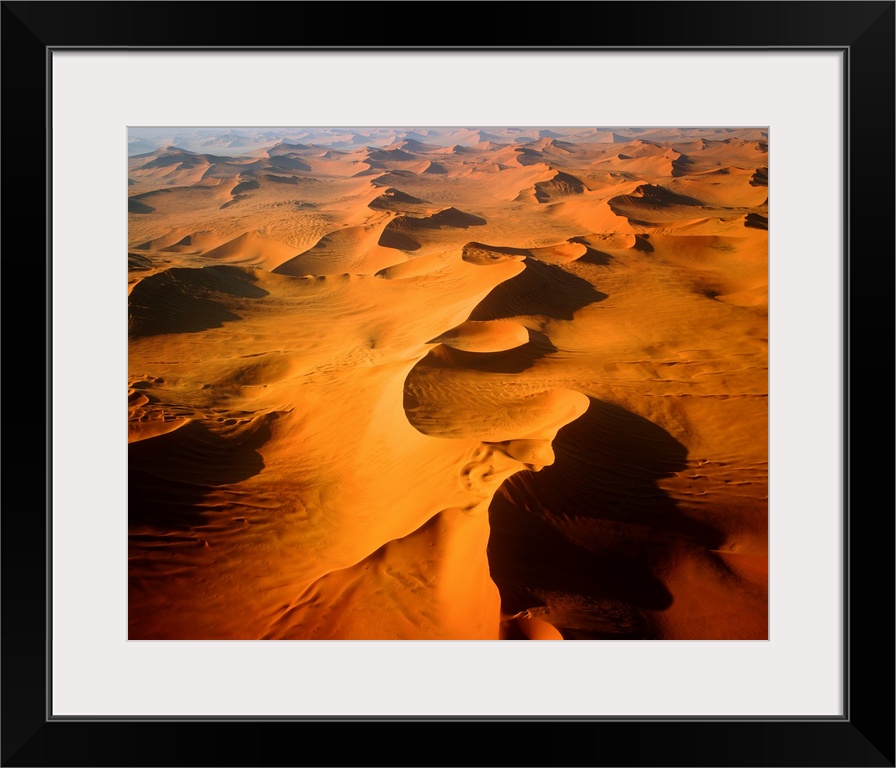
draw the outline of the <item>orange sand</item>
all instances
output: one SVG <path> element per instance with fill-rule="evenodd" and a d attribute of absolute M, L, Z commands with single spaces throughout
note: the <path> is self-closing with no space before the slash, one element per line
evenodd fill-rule
<path fill-rule="evenodd" d="M 766 133 L 758 129 L 546 131 L 490 128 L 332 133 L 325 144 L 288 139 L 239 155 L 169 146 L 129 159 L 129 638 L 138 639 L 767 639 L 768 167 Z"/>

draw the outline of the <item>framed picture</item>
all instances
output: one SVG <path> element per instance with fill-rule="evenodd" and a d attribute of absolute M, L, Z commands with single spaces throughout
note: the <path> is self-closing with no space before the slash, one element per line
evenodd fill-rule
<path fill-rule="evenodd" d="M 16 264 L 8 281 L 20 288 L 38 262 L 47 307 L 20 337 L 29 341 L 45 318 L 45 346 L 34 365 L 47 373 L 46 515 L 6 513 L 3 765 L 273 765 L 306 760 L 322 764 L 894 765 L 892 496 L 878 438 L 857 428 L 887 421 L 889 396 L 867 394 L 893 342 L 893 186 L 881 180 L 893 167 L 894 2 L 659 3 L 640 2 L 400 5 L 4 2 L 7 233 L 26 229 L 44 258 Z M 630 311 L 631 335 L 657 333 L 643 316 L 651 310 L 693 333 L 693 356 L 667 360 L 651 339 L 653 380 L 676 380 L 660 363 L 692 364 L 737 318 L 742 340 L 725 348 L 743 364 L 700 368 L 697 377 L 725 376 L 723 388 L 689 384 L 685 396 L 768 396 L 764 408 L 678 409 L 677 434 L 661 405 L 626 408 L 600 388 L 525 390 L 545 401 L 499 402 L 521 434 L 505 435 L 480 408 L 472 441 L 493 453 L 463 465 L 500 483 L 523 467 L 534 476 L 580 438 L 552 441 L 587 410 L 581 441 L 611 421 L 610 447 L 566 483 L 604 472 L 606 486 L 634 461 L 665 503 L 637 521 L 630 503 L 586 531 L 598 560 L 566 561 L 567 573 L 599 566 L 621 586 L 590 606 L 573 605 L 566 582 L 526 593 L 494 542 L 480 565 L 501 587 L 501 623 L 484 629 L 466 613 L 432 625 L 455 634 L 404 635 L 365 613 L 380 594 L 350 568 L 376 565 L 400 582 L 400 551 L 367 561 L 356 518 L 331 554 L 326 536 L 291 551 L 287 534 L 263 536 L 247 563 L 314 550 L 331 576 L 311 600 L 274 606 L 266 633 L 246 632 L 246 611 L 266 612 L 231 571 L 193 584 L 190 600 L 179 600 L 178 574 L 195 562 L 220 563 L 225 539 L 199 536 L 179 519 L 143 528 L 141 514 L 185 481 L 172 468 L 185 439 L 247 446 L 239 463 L 213 451 L 202 469 L 218 492 L 190 502 L 191 513 L 232 502 L 219 493 L 243 493 L 259 430 L 285 433 L 316 462 L 325 444 L 342 446 L 337 419 L 374 436 L 356 465 L 397 452 L 371 426 L 383 404 L 350 399 L 329 356 L 318 367 L 321 427 L 263 404 L 294 371 L 290 359 L 240 340 L 264 332 L 255 308 L 332 292 L 315 345 L 329 338 L 353 361 L 423 346 L 430 366 L 404 382 L 404 413 L 426 440 L 452 438 L 462 422 L 433 416 L 432 383 L 447 370 L 527 366 L 558 351 L 552 343 L 587 306 L 597 330 L 611 273 L 621 293 L 636 269 L 660 286 Z M 345 286 L 367 273 L 380 284 L 421 274 L 453 269 L 449 250 L 466 268 L 537 272 L 540 280 L 561 279 L 573 305 L 488 310 L 481 301 L 495 286 L 480 286 L 448 313 L 429 299 L 409 314 L 422 337 L 364 307 L 370 295 Z M 418 465 L 400 450 L 385 470 L 348 472 L 348 459 L 314 491 L 323 499 L 374 486 L 393 516 L 383 541 L 406 542 L 418 523 L 402 518 L 402 499 L 423 495 L 429 464 L 449 461 L 435 451 Z M 738 469 L 703 468 L 739 490 L 723 496 L 732 529 L 713 539 L 699 509 L 698 438 L 724 430 L 744 464 L 767 458 L 767 487 Z M 395 46 L 394 15 L 484 16 L 501 27 L 505 44 L 459 39 L 455 45 Z M 341 737 L 321 758 L 320 734 L 363 726 L 433 728 L 433 754 L 373 756 L 365 739 Z M 560 524 L 523 542 L 511 514 L 527 505 L 508 484 L 506 510 L 491 505 L 492 529 L 535 556 L 557 538 L 587 535 Z M 632 537 L 633 526 L 679 531 L 670 520 L 689 520 L 674 557 L 642 554 L 657 537 Z M 216 304 L 206 286 L 187 290 L 193 257 L 206 265 L 244 303 Z M 687 302 L 700 302 L 699 334 L 669 297 L 682 279 L 681 237 L 689 240 Z M 333 17 L 348 14 L 377 41 L 372 47 L 339 43 Z M 511 729 L 481 748 L 447 730 L 479 722 Z M 125 240 L 132 277 L 147 265 L 156 282 L 134 278 L 130 336 L 124 317 Z M 122 367 L 127 369 L 134 450 L 124 453 Z M 206 389 L 152 408 L 194 370 Z M 712 552 L 719 579 L 709 581 L 683 540 Z M 724 280 L 713 272 L 705 247 L 739 264 Z M 760 581 L 755 533 L 768 536 L 768 581 Z M 538 374 L 554 388 L 575 377 L 559 363 Z M 469 577 L 484 546 L 439 578 Z M 669 449 L 654 455 L 619 438 L 632 433 Z M 325 619 L 350 591 L 352 621 Z M 37 448 L 7 458 L 15 480 Z M 264 222 L 246 213 L 258 195 L 269 195 Z M 142 444 L 169 433 L 179 437 L 155 455 Z M 303 505 L 310 520 L 345 501 Z M 357 239 L 373 238 L 360 268 L 355 260 Z M 317 599 L 314 632 L 299 617 Z M 169 218 L 157 229 L 140 222 L 161 211 Z M 333 325 L 337 303 L 347 304 L 345 323 Z M 261 518 L 230 515 L 249 531 Z M 278 295 L 288 279 L 306 293 Z M 434 531 L 412 541 L 429 543 L 442 554 Z M 522 232 L 537 217 L 544 237 Z M 440 535 L 457 526 L 440 512 Z M 677 472 L 681 488 L 656 480 Z M 298 216 L 311 228 L 288 234 Z M 346 258 L 331 270 L 314 260 Z M 646 372 L 635 365 L 616 384 Z M 549 637 L 566 643 L 508 642 Z M 749 514 L 731 506 L 749 496 Z"/>

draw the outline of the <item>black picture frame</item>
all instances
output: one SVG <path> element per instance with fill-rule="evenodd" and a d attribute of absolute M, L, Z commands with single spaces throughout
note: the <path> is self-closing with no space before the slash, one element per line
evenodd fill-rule
<path fill-rule="evenodd" d="M 894 766 L 896 762 L 894 691 L 894 513 L 892 453 L 878 445 L 892 446 L 894 287 L 894 2 L 657 2 L 638 0 L 625 2 L 428 3 L 416 4 L 413 15 L 478 14 L 486 23 L 445 31 L 445 40 L 418 46 L 404 44 L 404 26 L 395 26 L 388 11 L 404 12 L 398 3 L 228 2 L 228 11 L 259 19 L 296 17 L 296 23 L 235 24 L 198 2 L 2 2 L 3 185 L 8 307 L 17 307 L 24 285 L 33 290 L 36 269 L 47 287 L 44 313 L 30 308 L 27 326 L 7 322 L 6 361 L 31 384 L 28 393 L 14 389 L 4 457 L 7 503 L 2 522 L 2 766 L 188 766 L 359 765 Z M 456 50 L 623 49 L 627 50 L 764 48 L 803 51 L 837 49 L 844 53 L 846 92 L 844 146 L 848 182 L 844 197 L 845 403 L 831 403 L 830 419 L 845 415 L 844 478 L 845 647 L 844 716 L 828 718 L 428 718 L 256 719 L 252 718 L 56 719 L 48 714 L 49 516 L 53 498 L 47 470 L 35 472 L 35 457 L 50 457 L 51 394 L 50 337 L 49 137 L 50 61 L 54 48 L 133 49 L 146 47 L 209 50 L 299 48 L 420 50 L 447 47 Z M 531 23 L 547 5 L 563 30 Z M 347 44 L 341 18 L 350 13 L 360 43 Z M 45 503 L 33 503 L 33 489 L 46 487 Z M 501 14 L 499 35 L 491 27 L 492 10 Z M 28 268 L 27 284 L 16 272 Z"/>

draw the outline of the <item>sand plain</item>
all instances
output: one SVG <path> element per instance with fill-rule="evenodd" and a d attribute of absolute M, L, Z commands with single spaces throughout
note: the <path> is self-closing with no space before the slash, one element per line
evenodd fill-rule
<path fill-rule="evenodd" d="M 379 128 L 264 131 L 177 131 L 151 151 L 137 134 L 128 164 L 128 307 L 129 639 L 567 639 L 765 639 L 768 635 L 768 133 L 762 129 Z"/>

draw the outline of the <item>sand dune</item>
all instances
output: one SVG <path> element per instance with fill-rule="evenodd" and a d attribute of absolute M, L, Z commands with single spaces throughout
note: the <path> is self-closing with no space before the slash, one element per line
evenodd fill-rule
<path fill-rule="evenodd" d="M 188 209 L 197 210 L 205 209 L 211 211 L 230 199 L 230 185 L 204 185 L 194 184 L 185 186 L 168 186 L 152 191 L 134 194 L 128 198 L 129 213 L 151 213 L 163 216 Z"/>
<path fill-rule="evenodd" d="M 697 208 L 698 213 L 703 207 L 700 200 L 675 193 L 659 185 L 646 184 L 637 186 L 631 193 L 612 198 L 607 204 L 615 214 L 640 223 L 653 223 L 659 221 L 675 221 L 695 216 L 695 212 L 687 208 Z"/>
<path fill-rule="evenodd" d="M 381 234 L 379 242 L 381 246 L 407 251 L 416 251 L 425 245 L 436 243 L 441 247 L 445 242 L 443 230 L 463 230 L 473 227 L 483 226 L 486 222 L 484 218 L 451 207 L 426 216 L 399 216 L 388 222 Z"/>
<path fill-rule="evenodd" d="M 580 241 L 572 239 L 566 242 L 554 245 L 529 249 L 530 256 L 538 260 L 550 264 L 559 264 L 568 263 L 577 259 L 587 254 L 588 248 L 586 244 Z"/>
<path fill-rule="evenodd" d="M 174 146 L 170 146 L 153 152 L 133 157 L 129 160 L 129 178 L 138 182 L 146 182 L 163 183 L 167 185 L 188 186 L 198 184 L 216 170 L 220 173 L 222 166 L 228 169 L 224 175 L 231 175 L 251 166 L 253 161 L 249 157 L 236 162 L 234 158 L 193 152 Z"/>
<path fill-rule="evenodd" d="M 404 256 L 393 247 L 386 246 L 382 239 L 392 219 L 387 216 L 361 226 L 353 226 L 338 230 L 323 237 L 309 250 L 279 264 L 273 271 L 278 274 L 291 275 L 322 275 L 347 273 L 358 274 L 371 274 L 404 260 Z"/>
<path fill-rule="evenodd" d="M 723 208 L 751 208 L 762 206 L 767 196 L 767 183 L 763 185 L 762 169 L 752 170 L 725 166 L 713 171 L 708 171 L 688 177 L 677 177 L 667 185 L 672 192 L 688 197 L 698 197 L 702 203 Z"/>
<path fill-rule="evenodd" d="M 249 272 L 235 268 L 206 267 L 202 268 L 172 268 L 144 278 L 130 293 L 129 335 L 133 338 L 168 333 L 180 333 L 221 326 L 224 321 L 238 318 L 228 307 L 227 298 L 265 295 L 263 290 L 255 287 L 256 278 Z"/>
<path fill-rule="evenodd" d="M 157 146 L 136 130 L 128 163 L 128 306 L 129 638 L 133 639 L 567 639 L 759 639 L 768 637 L 768 133 L 761 128 L 451 128 L 165 129 Z"/>
<path fill-rule="evenodd" d="M 535 184 L 534 189 L 534 197 L 539 203 L 543 203 L 567 196 L 579 194 L 583 192 L 586 188 L 583 182 L 579 179 L 569 174 L 559 171 L 558 170 L 549 181 L 540 182 Z"/>
<path fill-rule="evenodd" d="M 586 236 L 596 234 L 607 234 L 614 235 L 636 233 L 635 225 L 640 224 L 637 220 L 633 223 L 623 211 L 617 212 L 605 196 L 606 190 L 602 190 L 599 196 L 583 196 L 547 205 L 547 214 L 561 221 L 565 230 L 574 232 L 578 236 Z"/>
<path fill-rule="evenodd" d="M 384 191 L 370 202 L 367 206 L 375 210 L 404 210 L 404 206 L 418 204 L 424 204 L 426 201 L 416 198 L 393 187 L 386 187 Z"/>
<path fill-rule="evenodd" d="M 181 253 L 195 255 L 201 254 L 209 251 L 222 244 L 222 238 L 217 233 L 205 231 L 207 232 L 197 232 L 185 235 L 176 242 L 172 244 L 157 249 L 166 253 Z M 148 248 L 152 248 L 152 244 L 148 244 Z"/>
<path fill-rule="evenodd" d="M 315 149 L 312 145 L 298 143 L 280 142 L 265 150 L 264 154 L 269 157 L 273 157 L 283 155 L 295 154 L 303 151 Z"/>
<path fill-rule="evenodd" d="M 205 251 L 201 255 L 208 259 L 212 259 L 220 262 L 258 266 L 265 269 L 273 269 L 292 257 L 295 253 L 295 248 L 278 241 L 261 237 L 257 232 L 246 232 L 235 238 Z"/>
<path fill-rule="evenodd" d="M 467 351 L 480 352 L 488 352 L 505 351 L 528 343 L 530 337 L 525 327 L 517 323 L 502 321 L 488 321 L 482 322 L 468 321 L 446 332 L 429 342 L 444 344 L 453 348 Z"/>

